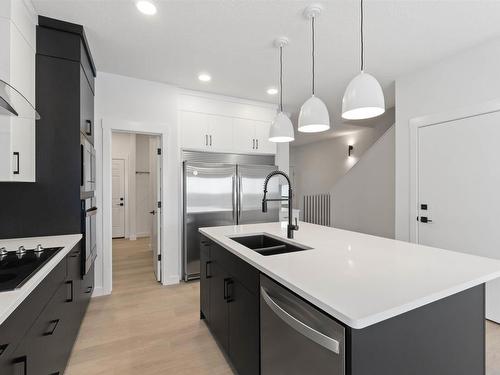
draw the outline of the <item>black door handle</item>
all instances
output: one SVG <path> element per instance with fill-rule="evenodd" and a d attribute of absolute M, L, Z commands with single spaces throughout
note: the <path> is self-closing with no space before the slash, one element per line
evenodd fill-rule
<path fill-rule="evenodd" d="M 433 221 L 427 217 L 423 216 L 420 217 L 420 222 L 423 223 L 430 223 Z"/>
<path fill-rule="evenodd" d="M 86 120 L 86 131 L 85 131 L 87 135 L 91 136 L 92 134 L 92 121 L 90 120 Z"/>
<path fill-rule="evenodd" d="M 150 214 L 155 215 L 156 211 L 154 210 L 153 210 L 149 212 Z"/>
<path fill-rule="evenodd" d="M 47 336 L 53 335 L 60 321 L 60 319 L 54 319 L 56 320 L 52 320 L 49 325 L 49 330 L 42 335 Z"/>
<path fill-rule="evenodd" d="M 19 152 L 13 152 L 14 157 L 16 157 L 16 170 L 13 171 L 13 174 L 19 174 L 20 172 L 20 156 Z"/>
<path fill-rule="evenodd" d="M 124 206 L 124 203 L 121 203 L 118 205 L 123 206 Z"/>

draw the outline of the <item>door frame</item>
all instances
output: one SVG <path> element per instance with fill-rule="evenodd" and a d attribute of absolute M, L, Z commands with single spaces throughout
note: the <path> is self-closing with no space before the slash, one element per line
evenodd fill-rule
<path fill-rule="evenodd" d="M 100 118 L 102 134 L 100 147 L 98 146 L 102 162 L 101 171 L 97 173 L 101 178 L 102 184 L 101 197 L 98 196 L 98 202 L 102 208 L 101 223 L 98 228 L 102 229 L 100 240 L 102 247 L 98 252 L 102 257 L 102 267 L 95 278 L 102 277 L 102 291 L 96 295 L 106 295 L 112 293 L 112 223 L 111 210 L 112 192 L 111 188 L 112 152 L 112 132 L 126 132 L 138 134 L 155 135 L 160 137 L 160 146 L 162 150 L 161 162 L 162 166 L 161 182 L 162 190 L 161 196 L 164 207 L 170 202 L 169 195 L 174 196 L 178 193 L 169 181 L 172 174 L 178 172 L 172 170 L 171 165 L 177 160 L 167 160 L 167 153 L 172 157 L 172 150 L 166 150 L 176 138 L 171 133 L 169 125 L 164 123 L 131 121 L 117 118 Z M 174 225 L 166 214 L 167 210 L 163 209 L 161 213 L 161 247 L 160 251 L 161 257 L 161 284 L 166 285 L 179 283 L 178 269 L 179 265 L 178 246 L 172 245 L 179 240 L 174 236 L 175 231 Z M 170 207 L 174 214 L 178 207 Z M 166 234 L 171 235 L 169 240 Z M 95 269 L 99 271 L 99 267 Z"/>
<path fill-rule="evenodd" d="M 124 239 L 130 239 L 130 235 L 129 216 L 130 212 L 129 211 L 129 188 L 128 184 L 129 180 L 129 164 L 128 155 L 120 154 L 118 156 L 112 157 L 112 161 L 115 160 L 123 160 L 124 162 L 124 205 L 125 203 L 124 212 Z"/>
<path fill-rule="evenodd" d="M 416 117 L 409 120 L 410 136 L 410 163 L 409 167 L 410 181 L 410 191 L 409 200 L 410 205 L 409 214 L 410 242 L 417 243 L 418 235 L 418 223 L 416 219 L 418 215 L 419 180 L 418 176 L 419 166 L 418 162 L 419 158 L 418 149 L 419 151 L 418 134 L 420 128 L 448 123 L 458 120 L 496 112 L 500 112 L 500 99 L 496 99 L 491 101 L 465 107 L 457 108 L 444 112 Z"/>

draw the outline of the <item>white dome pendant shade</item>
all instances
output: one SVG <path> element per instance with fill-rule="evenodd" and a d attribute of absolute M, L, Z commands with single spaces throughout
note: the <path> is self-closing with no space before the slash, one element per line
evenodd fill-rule
<path fill-rule="evenodd" d="M 330 120 L 328 110 L 325 104 L 322 100 L 315 96 L 315 19 L 320 13 L 322 9 L 319 5 L 313 5 L 306 8 L 304 12 L 304 16 L 309 19 L 311 19 L 312 37 L 312 95 L 302 106 L 299 114 L 298 125 L 298 131 L 306 133 L 313 133 L 322 132 L 330 129 Z"/>
<path fill-rule="evenodd" d="M 362 72 L 351 80 L 345 91 L 342 102 L 342 118 L 349 120 L 355 120 L 372 118 L 380 115 L 385 112 L 385 103 L 383 91 L 378 81 L 371 75 L 363 72 Z"/>
<path fill-rule="evenodd" d="M 277 143 L 290 142 L 294 141 L 294 130 L 293 125 L 291 121 L 287 115 L 283 111 L 283 47 L 288 44 L 288 39 L 284 38 L 279 38 L 275 40 L 275 46 L 279 48 L 280 66 L 280 88 L 279 92 L 280 96 L 279 101 L 279 111 L 271 125 L 270 130 L 268 141 Z"/>
<path fill-rule="evenodd" d="M 363 11 L 363 0 L 360 0 L 361 10 L 360 8 L 361 30 L 360 34 L 361 38 L 361 73 L 354 77 L 348 85 L 344 94 L 342 102 L 342 118 L 349 120 L 357 120 L 373 118 L 382 114 L 385 112 L 385 102 L 383 90 L 376 78 L 369 74 L 364 72 L 364 56 Z"/>
<path fill-rule="evenodd" d="M 322 100 L 313 95 L 302 105 L 299 115 L 298 126 L 298 131 L 306 133 L 313 133 L 325 131 L 330 128 L 330 123 L 328 110 L 326 106 Z"/>
<path fill-rule="evenodd" d="M 294 141 L 294 132 L 293 125 L 291 121 L 285 113 L 280 111 L 275 118 L 270 128 L 269 141 L 277 143 Z"/>

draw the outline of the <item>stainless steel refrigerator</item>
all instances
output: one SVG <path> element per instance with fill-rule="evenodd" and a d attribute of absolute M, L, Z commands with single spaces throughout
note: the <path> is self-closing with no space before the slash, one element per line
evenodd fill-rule
<path fill-rule="evenodd" d="M 269 173 L 278 168 L 272 165 L 252 165 L 184 162 L 184 230 L 183 253 L 183 268 L 184 280 L 198 278 L 200 273 L 200 248 L 198 227 L 206 227 L 271 222 L 279 221 L 279 202 L 269 202 L 268 213 L 261 213 L 264 180 Z M 268 186 L 268 197 L 280 198 L 279 179 L 272 179 Z"/>

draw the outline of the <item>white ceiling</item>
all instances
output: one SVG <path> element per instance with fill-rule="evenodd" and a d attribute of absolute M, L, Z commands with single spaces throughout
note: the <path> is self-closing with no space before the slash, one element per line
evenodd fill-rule
<path fill-rule="evenodd" d="M 288 36 L 291 44 L 284 50 L 285 74 L 284 100 L 286 108 L 295 119 L 301 104 L 310 96 L 310 25 L 302 16 L 303 8 L 312 3 L 321 3 L 325 9 L 317 21 L 317 87 L 316 92 L 328 105 L 335 129 L 328 134 L 299 135 L 295 144 L 306 143 L 329 136 L 341 135 L 360 128 L 352 123 L 344 123 L 340 117 L 341 101 L 344 89 L 359 68 L 359 1 L 351 0 L 319 1 L 253 0 L 171 0 L 155 1 L 159 13 L 151 17 L 139 14 L 133 0 L 32 0 L 39 14 L 84 25 L 98 70 L 168 83 L 187 88 L 270 102 L 278 99 L 266 94 L 266 89 L 278 83 L 278 54 L 272 43 L 277 36 Z M 365 41 L 366 71 L 376 76 L 384 87 L 387 108 L 394 106 L 394 82 L 397 77 L 418 69 L 485 40 L 500 35 L 500 1 L 425 1 L 395 0 L 389 1 L 365 0 Z M 200 83 L 196 77 L 203 70 L 213 75 L 210 83 Z"/>

